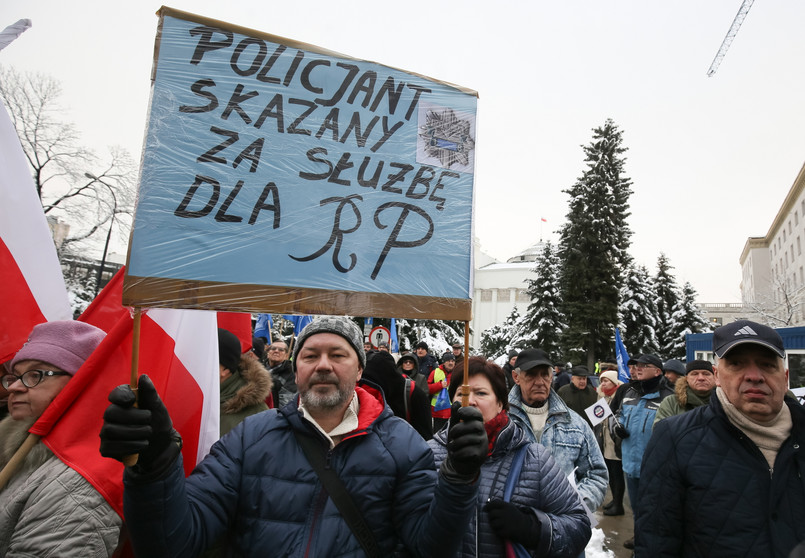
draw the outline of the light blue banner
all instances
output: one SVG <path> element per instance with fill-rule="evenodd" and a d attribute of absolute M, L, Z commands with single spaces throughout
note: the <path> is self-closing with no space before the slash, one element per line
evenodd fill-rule
<path fill-rule="evenodd" d="M 276 37 L 251 36 L 166 15 L 162 26 L 130 253 L 129 274 L 136 276 L 470 299 L 476 95 L 436 81 L 374 63 L 297 48 Z"/>

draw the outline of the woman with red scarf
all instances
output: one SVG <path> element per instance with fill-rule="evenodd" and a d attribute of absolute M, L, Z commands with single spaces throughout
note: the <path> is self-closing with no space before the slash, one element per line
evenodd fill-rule
<path fill-rule="evenodd" d="M 478 408 L 483 416 L 489 442 L 489 455 L 480 472 L 478 497 L 475 515 L 463 540 L 460 557 L 507 557 L 506 542 L 520 543 L 531 556 L 577 557 L 584 549 L 591 535 L 590 523 L 579 497 L 547 450 L 538 443 L 530 443 L 526 434 L 515 422 L 509 420 L 507 392 L 503 369 L 482 357 L 470 357 L 469 362 L 469 404 Z M 447 455 L 448 429 L 442 429 L 428 442 L 433 450 L 437 469 Z M 463 362 L 459 362 L 454 369 L 448 391 L 455 406 L 461 399 L 464 379 Z M 524 460 L 509 501 L 504 501 L 504 488 L 515 458 L 524 446 Z"/>
<path fill-rule="evenodd" d="M 615 516 L 624 515 L 623 501 L 625 492 L 625 481 L 620 453 L 620 438 L 613 438 L 611 431 L 611 423 L 615 417 L 609 416 L 593 428 L 608 469 L 610 489 L 612 496 L 612 500 L 603 506 L 603 514 L 609 516 Z M 611 404 L 612 397 L 622 383 L 618 378 L 618 370 L 609 368 L 600 374 L 600 384 L 597 390 L 600 399 L 604 399 L 607 404 Z"/>

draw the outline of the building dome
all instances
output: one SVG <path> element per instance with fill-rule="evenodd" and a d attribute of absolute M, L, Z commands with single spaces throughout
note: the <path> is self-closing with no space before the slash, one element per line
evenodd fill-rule
<path fill-rule="evenodd" d="M 540 241 L 534 244 L 517 255 L 507 260 L 507 263 L 532 262 L 535 262 L 537 258 L 542 252 L 546 243 L 540 240 Z"/>

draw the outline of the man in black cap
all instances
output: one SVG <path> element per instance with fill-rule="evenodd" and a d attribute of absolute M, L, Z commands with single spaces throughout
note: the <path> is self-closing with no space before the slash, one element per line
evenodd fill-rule
<path fill-rule="evenodd" d="M 805 539 L 805 411 L 795 400 L 784 397 L 789 383 L 783 341 L 775 329 L 742 319 L 716 329 L 713 335 L 713 350 L 717 359 L 714 368 L 717 388 L 707 404 L 684 414 L 659 421 L 645 453 L 644 474 L 654 480 L 640 487 L 636 553 L 641 556 L 707 556 L 711 558 L 743 556 L 787 557 L 798 543 Z"/>
<path fill-rule="evenodd" d="M 568 407 L 585 419 L 592 428 L 592 424 L 589 419 L 585 410 L 597 402 L 598 396 L 595 389 L 588 382 L 588 377 L 591 375 L 585 365 L 574 366 L 571 370 L 571 382 L 558 390 L 557 393 L 562 400 L 566 403 Z"/>
<path fill-rule="evenodd" d="M 509 415 L 520 424 L 532 440 L 540 443 L 549 449 L 554 459 L 566 475 L 573 473 L 581 499 L 590 511 L 595 511 L 604 499 L 608 483 L 608 473 L 602 453 L 591 428 L 585 420 L 567 406 L 552 388 L 553 372 L 553 362 L 542 349 L 529 348 L 520 352 L 516 359 L 513 374 L 515 385 L 509 393 Z"/>
<path fill-rule="evenodd" d="M 635 361 L 635 378 L 624 391 L 613 433 L 621 439 L 622 462 L 629 497 L 635 519 L 638 514 L 637 499 L 643 454 L 651 436 L 655 416 L 663 399 L 673 394 L 673 387 L 669 385 L 662 372 L 663 362 L 656 355 L 642 354 Z M 627 548 L 634 548 L 634 538 L 628 540 L 623 544 Z"/>
<path fill-rule="evenodd" d="M 686 375 L 686 371 L 685 364 L 677 359 L 668 359 L 663 366 L 663 372 L 669 384 L 675 386 L 678 379 Z"/>

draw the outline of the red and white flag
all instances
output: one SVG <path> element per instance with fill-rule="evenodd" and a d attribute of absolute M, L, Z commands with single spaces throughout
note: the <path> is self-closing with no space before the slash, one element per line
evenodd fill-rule
<path fill-rule="evenodd" d="M 247 313 L 223 312 L 217 312 L 217 321 L 218 327 L 229 331 L 235 335 L 241 341 L 241 352 L 245 353 L 252 348 L 252 336 L 251 314 Z"/>
<path fill-rule="evenodd" d="M 47 321 L 72 319 L 72 314 L 62 273 L 51 234 L 18 137 L 4 105 L 0 104 L 0 363 L 7 361 L 20 349 L 35 325 Z"/>
<path fill-rule="evenodd" d="M 122 463 L 101 457 L 98 438 L 109 392 L 118 385 L 129 382 L 132 354 L 133 321 L 129 310 L 121 306 L 122 269 L 80 318 L 107 331 L 107 336 L 29 431 L 43 437 L 43 441 L 60 459 L 87 479 L 122 517 Z M 149 375 L 166 406 L 176 429 L 182 434 L 184 463 L 186 475 L 208 453 L 210 446 L 219 438 L 219 381 L 216 318 L 216 312 L 187 310 L 151 309 L 142 314 L 139 353 L 139 372 Z"/>

